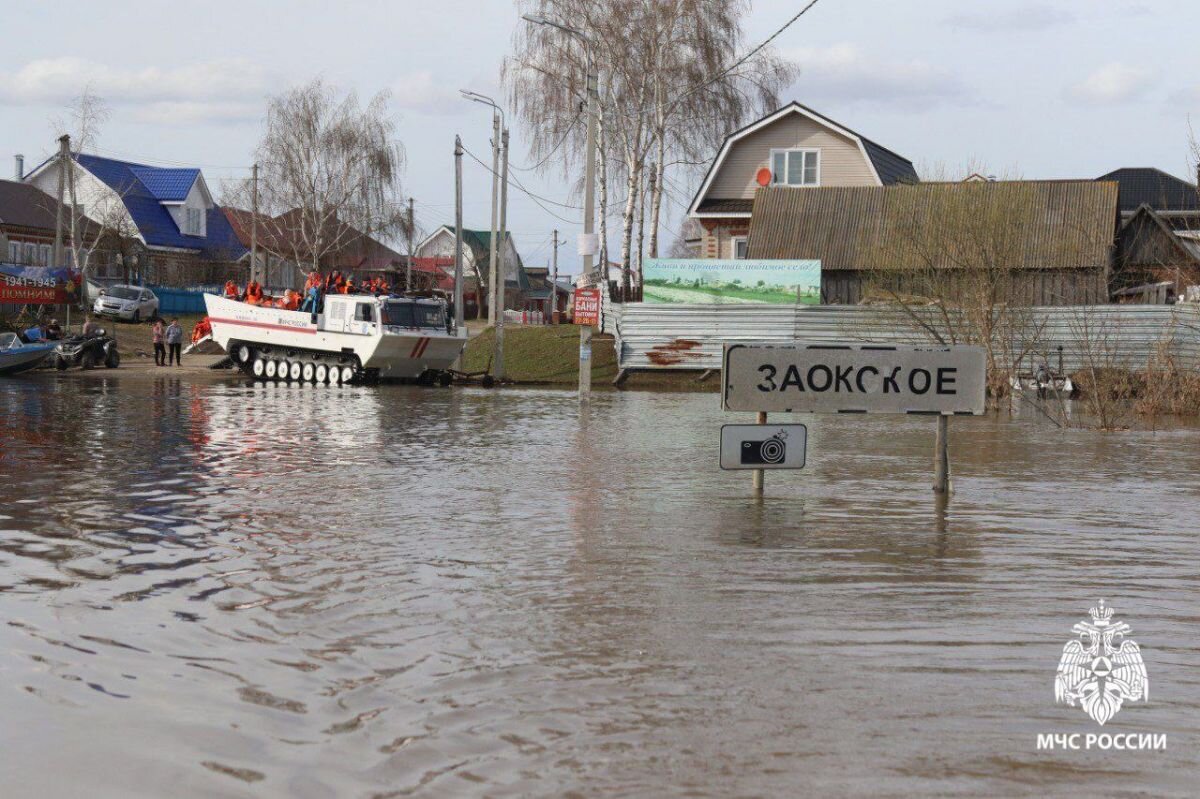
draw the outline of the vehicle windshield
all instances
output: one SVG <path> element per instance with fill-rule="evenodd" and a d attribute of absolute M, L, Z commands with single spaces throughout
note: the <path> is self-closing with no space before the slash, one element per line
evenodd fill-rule
<path fill-rule="evenodd" d="M 8 349 L 19 345 L 20 343 L 16 334 L 11 332 L 7 332 L 3 333 L 0 333 L 0 350 Z"/>
<path fill-rule="evenodd" d="M 440 305 L 399 302 L 392 302 L 385 305 L 383 311 L 383 323 L 388 326 L 428 328 L 438 328 L 443 327 L 445 323 L 443 309 Z"/>
<path fill-rule="evenodd" d="M 124 286 L 117 286 L 108 289 L 106 293 L 108 297 L 124 300 L 136 300 L 140 295 L 140 290 L 136 288 Z"/>

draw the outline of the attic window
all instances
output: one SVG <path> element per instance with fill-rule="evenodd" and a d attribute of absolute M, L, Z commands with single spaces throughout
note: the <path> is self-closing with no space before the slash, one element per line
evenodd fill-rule
<path fill-rule="evenodd" d="M 771 159 L 772 184 L 777 185 L 802 186 L 819 186 L 819 149 L 789 149 L 787 150 L 771 150 Z"/>
<path fill-rule="evenodd" d="M 185 228 L 183 232 L 187 235 L 200 236 L 204 236 L 204 213 L 203 209 L 191 208 L 187 208 L 185 218 Z"/>

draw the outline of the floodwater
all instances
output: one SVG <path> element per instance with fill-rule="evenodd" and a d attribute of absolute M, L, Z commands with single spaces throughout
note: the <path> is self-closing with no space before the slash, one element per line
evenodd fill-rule
<path fill-rule="evenodd" d="M 952 420 L 956 496 L 940 509 L 928 490 L 934 422 L 920 417 L 811 417 L 806 470 L 768 476 L 765 499 L 751 499 L 749 474 L 717 470 L 718 425 L 742 418 L 720 413 L 715 395 L 596 394 L 586 415 L 566 391 L 196 385 L 172 379 L 38 377 L 0 382 L 0 777 L 4 797 L 712 796 L 1193 795 L 1200 772 L 1200 568 L 1200 432 L 1064 433 L 1033 418 Z M 1129 703 L 1104 727 L 1054 700 L 1054 671 L 1073 627 L 1101 597 L 1131 626 L 1149 672 L 1149 701 Z M 1166 751 L 1037 751 L 1038 733 L 1164 733 Z"/>

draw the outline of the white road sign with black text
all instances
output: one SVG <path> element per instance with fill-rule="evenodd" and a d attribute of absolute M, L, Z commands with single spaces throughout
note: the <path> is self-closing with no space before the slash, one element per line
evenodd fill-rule
<path fill-rule="evenodd" d="M 725 344 L 723 363 L 723 410 L 765 412 L 983 414 L 986 400 L 986 354 L 980 346 L 927 346 L 809 343 L 799 342 L 792 345 L 757 345 Z"/>
<path fill-rule="evenodd" d="M 799 469 L 805 466 L 807 429 L 803 424 L 766 425 L 748 424 L 722 425 L 721 434 L 720 467 L 727 470 L 750 469 Z"/>

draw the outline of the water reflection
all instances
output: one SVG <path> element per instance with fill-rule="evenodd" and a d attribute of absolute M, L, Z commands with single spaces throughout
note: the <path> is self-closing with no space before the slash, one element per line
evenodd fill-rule
<path fill-rule="evenodd" d="M 1103 435 L 1058 429 L 1034 419 L 953 421 L 954 496 L 947 504 L 929 491 L 933 422 L 920 419 L 809 418 L 809 467 L 800 474 L 768 476 L 766 497 L 753 499 L 747 474 L 716 469 L 717 427 L 727 420 L 711 396 L 598 393 L 582 408 L 571 393 L 221 384 L 201 386 L 158 375 L 143 381 L 15 380 L 0 384 L 0 659 L 9 689 L 3 699 L 5 784 L 12 795 L 73 795 L 100 780 L 111 795 L 577 795 L 1020 794 L 1123 789 L 1186 794 L 1198 762 L 1188 742 L 1200 700 L 1195 664 L 1197 433 Z M 1035 752 L 1036 732 L 1087 729 L 1052 701 L 1053 668 L 1072 625 L 1103 594 L 1134 627 L 1161 700 L 1121 713 L 1120 724 L 1173 736 L 1168 753 L 1106 760 Z"/>

